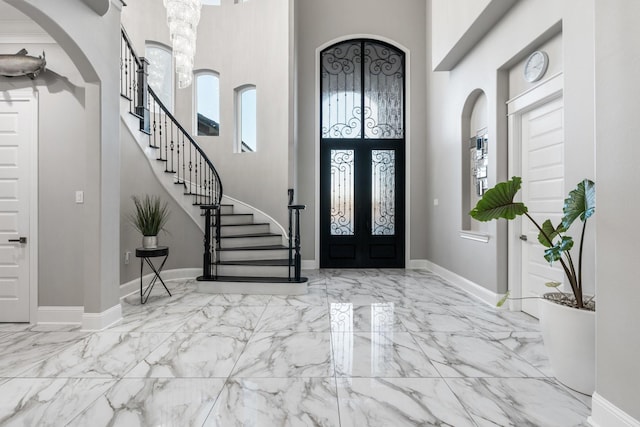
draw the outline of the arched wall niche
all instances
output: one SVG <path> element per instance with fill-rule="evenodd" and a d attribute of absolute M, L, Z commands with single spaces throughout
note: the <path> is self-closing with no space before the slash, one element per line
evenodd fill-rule
<path fill-rule="evenodd" d="M 491 158 L 491 143 L 488 132 L 488 103 L 486 93 L 481 89 L 475 89 L 469 95 L 464 105 L 461 117 L 461 202 L 461 230 L 482 233 L 486 233 L 488 229 L 487 225 L 472 219 L 468 213 L 475 205 L 487 188 L 488 184 L 489 163 Z"/>

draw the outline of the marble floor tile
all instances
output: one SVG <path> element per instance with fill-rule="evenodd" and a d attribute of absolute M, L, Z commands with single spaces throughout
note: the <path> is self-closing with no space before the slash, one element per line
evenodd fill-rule
<path fill-rule="evenodd" d="M 547 377 L 553 377 L 547 353 L 544 346 L 542 335 L 540 332 L 496 332 L 487 334 L 493 339 L 502 344 L 539 370 Z"/>
<path fill-rule="evenodd" d="M 221 393 L 204 425 L 208 427 L 274 427 L 304 427 L 308 426 L 339 427 L 335 378 L 231 378 L 225 385 Z"/>
<path fill-rule="evenodd" d="M 322 377 L 330 377 L 335 373 L 331 350 L 331 340 L 329 332 L 290 332 L 264 333 L 255 333 L 247 344 L 231 375 L 233 377 L 272 377 L 279 378 Z"/>
<path fill-rule="evenodd" d="M 397 306 L 393 303 L 377 303 L 362 305 L 355 305 L 351 303 L 330 303 L 329 310 L 332 332 L 380 332 L 393 331 L 406 332 L 407 330 L 400 320 Z"/>
<path fill-rule="evenodd" d="M 94 333 L 57 353 L 40 362 L 25 372 L 22 376 L 39 378 L 44 377 L 108 378 L 120 378 L 147 356 L 164 341 L 169 338 L 170 334 L 164 333 L 137 333 L 99 332 Z"/>
<path fill-rule="evenodd" d="M 301 306 L 281 306 L 269 304 L 263 314 L 256 327 L 256 332 L 273 332 L 286 331 L 309 332 L 328 332 L 330 329 L 330 317 L 326 306 L 315 306 L 311 305 Z"/>
<path fill-rule="evenodd" d="M 84 332 L 19 332 L 3 335 L 0 339 L 0 377 L 16 377 L 43 360 L 50 358 L 66 348 L 75 345 L 80 340 L 87 337 L 88 333 Z"/>
<path fill-rule="evenodd" d="M 186 333 L 214 332 L 223 333 L 240 339 L 247 340 L 254 331 L 259 320 L 265 310 L 265 306 L 219 306 L 209 305 L 201 309 L 186 321 L 178 331 Z"/>
<path fill-rule="evenodd" d="M 479 427 L 491 426 L 532 426 L 561 427 L 588 426 L 586 420 L 590 413 L 587 407 L 551 379 L 515 378 L 488 378 L 476 379 L 469 378 L 465 379 L 446 379 L 452 390 L 467 409 Z"/>
<path fill-rule="evenodd" d="M 157 378 L 210 378 L 215 377 L 226 378 L 230 373 L 246 344 L 246 340 L 237 338 L 232 335 L 226 335 L 222 333 L 175 333 L 165 341 L 125 375 L 126 378 L 146 377 Z"/>
<path fill-rule="evenodd" d="M 75 427 L 88 427 L 114 426 L 139 427 L 158 426 L 173 427 L 202 426 L 224 384 L 224 379 L 164 379 L 121 379 L 105 394 L 97 399 L 89 408 L 73 420 L 69 425 Z"/>
<path fill-rule="evenodd" d="M 414 332 L 468 332 L 474 330 L 473 324 L 463 317 L 454 312 L 449 306 L 445 306 L 432 303 L 427 304 L 413 305 L 409 307 L 398 307 L 396 311 L 397 316 L 407 330 Z"/>
<path fill-rule="evenodd" d="M 524 360 L 500 344 L 482 335 L 476 334 L 448 333 L 418 333 L 412 333 L 420 346 L 443 377 L 540 377 L 544 375 Z"/>
<path fill-rule="evenodd" d="M 0 425 L 7 427 L 12 426 L 20 427 L 27 426 L 47 426 L 56 427 L 64 425 L 86 408 L 116 382 L 111 379 L 85 379 L 67 378 L 55 379 L 15 378 L 0 385 Z"/>
<path fill-rule="evenodd" d="M 493 332 L 526 331 L 532 332 L 539 331 L 539 323 L 537 319 L 527 314 L 520 312 L 513 312 L 499 309 L 484 305 L 477 304 L 474 306 L 469 306 L 461 305 L 453 308 L 453 311 L 466 318 L 473 324 L 476 330 L 488 332 Z"/>
<path fill-rule="evenodd" d="M 198 308 L 178 304 L 174 305 L 152 306 L 140 308 L 133 308 L 123 313 L 122 321 L 111 327 L 107 330 L 115 332 L 176 332 L 187 320 L 198 312 Z"/>
<path fill-rule="evenodd" d="M 216 294 L 208 303 L 208 305 L 231 305 L 254 306 L 266 306 L 270 302 L 272 295 L 259 295 L 237 294 Z"/>
<path fill-rule="evenodd" d="M 440 377 L 439 373 L 408 332 L 352 333 L 332 333 L 332 344 L 337 377 Z"/>
<path fill-rule="evenodd" d="M 389 427 L 440 426 L 471 427 L 476 426 L 462 405 L 451 391 L 443 379 L 426 378 L 337 378 L 337 385 L 341 427 Z"/>
<path fill-rule="evenodd" d="M 38 324 L 20 323 L 0 323 L 0 334 L 10 332 L 78 332 L 81 330 L 81 326 L 77 324 L 52 324 L 42 323 Z"/>
<path fill-rule="evenodd" d="M 308 293 L 301 295 L 292 295 L 288 296 L 282 295 L 273 295 L 269 303 L 272 307 L 273 305 L 280 306 L 284 305 L 299 306 L 313 305 L 326 307 L 327 303 L 327 293 L 326 286 L 312 286 L 308 285 Z"/>

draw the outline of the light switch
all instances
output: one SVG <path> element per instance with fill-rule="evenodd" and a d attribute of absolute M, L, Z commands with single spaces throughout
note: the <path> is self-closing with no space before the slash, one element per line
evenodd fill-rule
<path fill-rule="evenodd" d="M 81 204 L 84 203 L 84 192 L 82 191 L 76 191 L 75 194 L 75 201 L 77 204 Z"/>

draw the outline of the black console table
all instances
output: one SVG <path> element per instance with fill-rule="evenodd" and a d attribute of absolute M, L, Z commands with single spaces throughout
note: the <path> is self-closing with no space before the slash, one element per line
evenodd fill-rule
<path fill-rule="evenodd" d="M 140 290 L 141 304 L 145 304 L 157 280 L 161 282 L 167 292 L 171 295 L 169 290 L 160 275 L 161 272 L 167 260 L 169 252 L 169 248 L 166 246 L 159 246 L 156 248 L 151 249 L 143 248 L 136 248 L 136 257 L 140 258 Z M 146 262 L 153 272 L 153 277 L 146 290 L 143 291 L 143 270 L 144 262 Z M 164 257 L 158 269 L 155 267 L 151 259 L 157 257 Z"/>

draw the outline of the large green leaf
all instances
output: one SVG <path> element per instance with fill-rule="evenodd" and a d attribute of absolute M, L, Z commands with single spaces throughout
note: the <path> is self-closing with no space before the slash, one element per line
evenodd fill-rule
<path fill-rule="evenodd" d="M 560 224 L 556 229 L 548 218 L 542 225 L 542 231 L 538 235 L 538 240 L 544 247 L 550 248 L 554 245 L 553 242 L 556 237 L 562 232 L 567 231 Z"/>
<path fill-rule="evenodd" d="M 527 212 L 527 207 L 522 203 L 513 201 L 514 197 L 521 187 L 521 177 L 513 177 L 511 180 L 496 184 L 496 186 L 486 191 L 473 210 L 469 213 L 474 219 L 484 222 L 496 219 L 502 218 L 510 220 Z"/>
<path fill-rule="evenodd" d="M 579 217 L 584 222 L 595 213 L 595 184 L 592 180 L 585 179 L 577 185 L 576 189 L 572 190 L 569 194 L 568 198 L 565 198 L 563 210 L 564 216 L 562 220 L 562 226 L 567 230 L 572 223 Z"/>
<path fill-rule="evenodd" d="M 568 251 L 573 247 L 574 242 L 571 236 L 562 236 L 562 239 L 556 244 L 552 247 L 545 250 L 544 255 L 545 259 L 550 263 L 560 260 L 563 252 Z"/>

